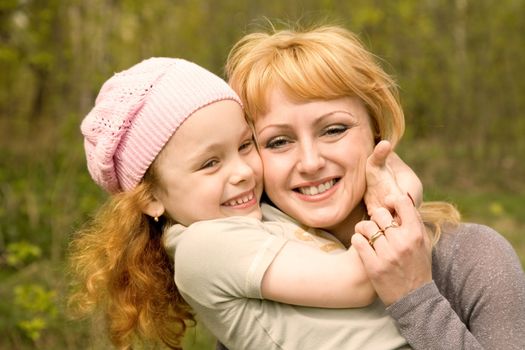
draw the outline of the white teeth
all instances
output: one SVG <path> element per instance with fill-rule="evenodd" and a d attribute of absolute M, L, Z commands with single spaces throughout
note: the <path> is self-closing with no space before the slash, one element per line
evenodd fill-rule
<path fill-rule="evenodd" d="M 243 204 L 253 199 L 253 192 L 249 194 L 239 198 L 233 199 L 225 203 L 225 205 L 230 206 L 234 206 Z"/>
<path fill-rule="evenodd" d="M 333 179 L 317 186 L 313 186 L 303 187 L 298 188 L 299 192 L 305 195 L 311 195 L 311 196 L 323 193 L 324 192 L 331 188 L 336 182 L 336 181 L 337 180 Z"/>

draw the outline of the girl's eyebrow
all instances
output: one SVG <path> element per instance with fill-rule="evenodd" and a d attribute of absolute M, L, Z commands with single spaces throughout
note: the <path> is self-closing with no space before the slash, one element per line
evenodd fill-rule
<path fill-rule="evenodd" d="M 200 145 L 196 147 L 188 153 L 186 161 L 192 166 L 196 166 L 212 153 L 217 150 L 220 145 L 220 143 L 215 142 L 213 143 L 209 143 L 207 144 L 203 147 Z"/>
<path fill-rule="evenodd" d="M 253 128 L 252 130 L 252 127 L 248 126 L 244 129 L 246 130 L 242 133 L 242 137 L 244 137 L 248 135 L 250 135 L 254 136 L 255 132 Z"/>
<path fill-rule="evenodd" d="M 208 143 L 204 146 L 201 144 L 194 148 L 189 154 L 189 161 L 198 163 L 202 159 L 215 152 L 223 146 L 223 142 L 211 142 L 213 143 Z M 247 125 L 245 129 L 241 134 L 241 138 L 254 135 L 251 129 Z"/>

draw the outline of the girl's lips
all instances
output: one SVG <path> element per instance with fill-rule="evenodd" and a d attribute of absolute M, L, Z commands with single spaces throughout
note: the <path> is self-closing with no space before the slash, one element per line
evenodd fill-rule
<path fill-rule="evenodd" d="M 252 206 L 257 204 L 257 196 L 256 198 L 254 189 L 251 190 L 243 193 L 222 203 L 221 205 L 232 209 L 241 209 L 248 208 Z"/>
<path fill-rule="evenodd" d="M 229 209 L 245 209 L 250 208 L 257 205 L 258 203 L 258 202 L 255 196 L 248 201 L 240 204 L 234 205 L 224 205 Z"/>

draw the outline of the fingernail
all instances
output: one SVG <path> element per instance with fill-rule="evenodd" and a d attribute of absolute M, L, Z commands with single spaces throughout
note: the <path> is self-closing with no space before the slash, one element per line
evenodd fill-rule
<path fill-rule="evenodd" d="M 408 191 L 407 194 L 408 197 L 411 201 L 414 207 L 416 207 L 415 202 L 410 193 Z"/>

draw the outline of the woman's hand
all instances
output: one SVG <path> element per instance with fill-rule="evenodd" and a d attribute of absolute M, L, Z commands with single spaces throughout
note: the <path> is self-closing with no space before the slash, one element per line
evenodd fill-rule
<path fill-rule="evenodd" d="M 369 278 L 378 295 L 385 305 L 390 305 L 409 293 L 432 280 L 431 251 L 431 241 L 412 201 L 406 194 L 394 198 L 390 197 L 385 200 L 395 209 L 394 217 L 386 207 L 378 207 L 372 211 L 371 220 L 359 222 L 355 228 L 356 233 L 352 238 L 352 244 L 359 254 Z"/>

